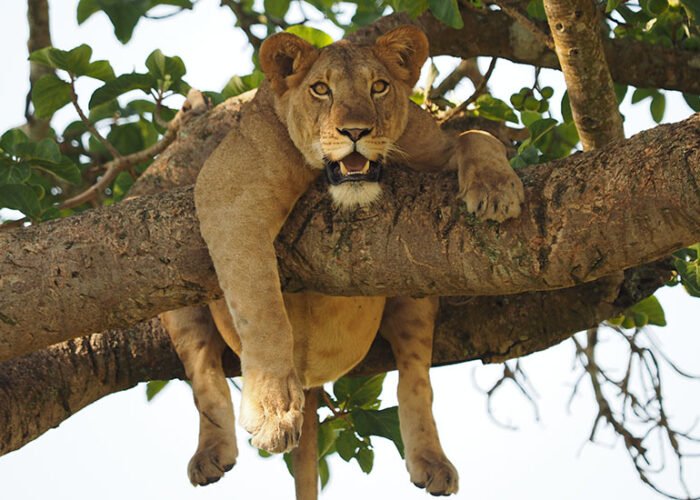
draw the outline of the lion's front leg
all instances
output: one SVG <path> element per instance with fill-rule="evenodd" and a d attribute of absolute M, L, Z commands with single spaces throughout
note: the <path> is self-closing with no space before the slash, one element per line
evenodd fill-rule
<path fill-rule="evenodd" d="M 247 126 L 248 134 L 229 134 L 200 171 L 195 190 L 195 200 L 200 229 L 209 250 L 221 288 L 239 338 L 235 338 L 225 331 L 221 332 L 228 345 L 235 350 L 240 339 L 240 353 L 243 383 L 240 423 L 253 435 L 252 442 L 258 448 L 275 453 L 287 451 L 298 444 L 302 424 L 303 390 L 294 365 L 292 329 L 284 306 L 273 243 L 281 227 L 297 200 L 316 175 L 307 168 L 292 145 L 285 151 L 285 144 L 260 144 L 261 137 L 280 136 L 280 132 L 264 122 L 252 120 Z"/>
<path fill-rule="evenodd" d="M 380 332 L 390 343 L 397 363 L 399 374 L 398 397 L 401 435 L 405 446 L 406 465 L 413 483 L 434 495 L 449 495 L 458 492 L 458 473 L 444 453 L 439 438 L 432 411 L 432 390 L 429 376 L 432 354 L 432 343 L 435 317 L 437 312 L 437 298 L 418 299 L 398 297 L 388 300 L 382 321 Z"/>
<path fill-rule="evenodd" d="M 459 135 L 450 164 L 457 168 L 459 181 L 459 197 L 465 201 L 467 210 L 479 219 L 487 219 L 499 222 L 520 216 L 521 205 L 524 201 L 524 189 L 521 181 L 508 162 L 504 145 L 488 133 L 481 131 L 469 131 Z"/>

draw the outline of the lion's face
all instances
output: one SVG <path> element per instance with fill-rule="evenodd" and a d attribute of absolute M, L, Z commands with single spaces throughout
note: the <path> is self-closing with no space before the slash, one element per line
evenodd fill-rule
<path fill-rule="evenodd" d="M 293 142 L 313 168 L 326 169 L 331 195 L 338 205 L 349 208 L 372 203 L 381 193 L 379 181 L 382 168 L 388 159 L 401 154 L 395 145 L 406 127 L 410 94 L 427 54 L 427 41 L 421 31 L 413 27 L 401 27 L 381 37 L 373 46 L 358 46 L 342 41 L 318 50 L 294 35 L 284 33 L 273 36 L 263 44 L 260 54 L 262 66 L 275 92 L 276 112 L 287 128 Z"/>

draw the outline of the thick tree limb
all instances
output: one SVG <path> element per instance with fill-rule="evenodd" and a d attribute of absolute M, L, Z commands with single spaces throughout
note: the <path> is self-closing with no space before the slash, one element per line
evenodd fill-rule
<path fill-rule="evenodd" d="M 414 22 L 407 15 L 394 15 L 385 17 L 375 22 L 371 28 L 360 30 L 357 36 L 375 36 L 401 24 L 416 23 L 424 29 L 429 38 L 431 55 L 450 55 L 466 59 L 479 56 L 496 57 L 544 68 L 559 69 L 559 64 L 555 53 L 527 28 L 519 24 L 502 11 L 461 7 L 464 26 L 461 30 L 451 30 L 427 13 Z M 604 43 L 605 53 L 614 82 L 640 87 L 651 87 L 700 94 L 700 52 L 672 49 L 627 39 L 606 39 Z"/>
<path fill-rule="evenodd" d="M 65 342 L 0 364 L 0 455 L 19 448 L 99 398 L 149 380 L 183 378 L 184 372 L 170 341 L 156 318 L 124 330 L 115 330 Z M 626 272 L 626 279 L 617 297 L 606 297 L 606 283 L 595 282 L 564 290 L 499 297 L 456 297 L 443 299 L 437 324 L 433 352 L 433 364 L 440 365 L 475 359 L 498 362 L 550 347 L 567 338 L 573 333 L 596 325 L 601 321 L 615 315 L 663 285 L 669 274 L 668 266 L 661 263 Z M 395 368 L 393 357 L 387 343 L 378 338 L 367 357 L 354 372 L 358 374 L 377 373 Z M 236 358 L 232 354 L 226 363 L 228 375 L 240 374 Z"/>
<path fill-rule="evenodd" d="M 661 126 L 604 149 L 523 170 L 527 202 L 522 218 L 499 225 L 475 223 L 455 199 L 456 180 L 453 174 L 419 175 L 396 169 L 388 175 L 384 186 L 388 194 L 378 206 L 346 216 L 332 212 L 322 180 L 299 202 L 277 242 L 283 288 L 288 291 L 315 290 L 329 294 L 390 295 L 497 295 L 570 287 L 656 259 L 700 239 L 700 114 L 677 124 Z M 0 360 L 20 355 L 75 336 L 148 319 L 162 311 L 209 300 L 219 292 L 204 243 L 197 232 L 190 188 L 142 198 L 69 218 L 0 234 L 0 274 Z"/>
<path fill-rule="evenodd" d="M 613 83 L 605 56 L 600 27 L 601 23 L 600 14 L 593 0 L 545 0 L 544 5 L 559 61 L 565 78 L 573 116 L 584 150 L 599 148 L 612 141 L 624 138 L 622 119 L 618 109 Z"/>

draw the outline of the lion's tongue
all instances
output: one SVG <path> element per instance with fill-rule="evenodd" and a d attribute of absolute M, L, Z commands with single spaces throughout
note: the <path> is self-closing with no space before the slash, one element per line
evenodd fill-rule
<path fill-rule="evenodd" d="M 345 167 L 349 173 L 361 172 L 366 166 L 368 161 L 364 156 L 357 152 L 354 152 L 339 161 L 345 166 Z"/>

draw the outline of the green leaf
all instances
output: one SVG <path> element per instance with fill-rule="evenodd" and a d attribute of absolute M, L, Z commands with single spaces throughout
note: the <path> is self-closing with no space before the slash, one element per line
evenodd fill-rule
<path fill-rule="evenodd" d="M 684 99 L 688 105 L 692 110 L 696 112 L 700 112 L 700 96 L 698 95 L 683 93 Z"/>
<path fill-rule="evenodd" d="M 0 185 L 11 184 L 25 184 L 31 175 L 31 170 L 29 166 L 23 163 L 18 163 L 10 160 L 0 159 Z"/>
<path fill-rule="evenodd" d="M 341 458 L 347 462 L 355 456 L 357 449 L 361 446 L 362 442 L 356 436 L 354 430 L 348 429 L 343 431 L 339 434 L 335 443 L 337 451 Z"/>
<path fill-rule="evenodd" d="M 169 380 L 152 380 L 147 383 L 146 389 L 146 393 L 147 401 L 152 401 L 154 397 L 160 393 L 164 387 L 168 384 Z"/>
<path fill-rule="evenodd" d="M 314 46 L 318 48 L 322 48 L 333 43 L 332 37 L 323 31 L 308 26 L 298 25 L 288 27 L 285 31 L 300 37 Z"/>
<path fill-rule="evenodd" d="M 629 329 L 636 328 L 641 328 L 649 324 L 660 326 L 666 326 L 665 314 L 661 305 L 656 297 L 652 295 L 642 300 L 633 306 L 625 310 L 622 315 L 608 320 L 608 322 L 614 325 Z"/>
<path fill-rule="evenodd" d="M 400 455 L 404 457 L 404 447 L 400 432 L 399 426 L 398 407 L 391 407 L 381 410 L 369 410 L 357 409 L 352 412 L 352 416 L 356 431 L 361 436 L 378 436 L 386 438 L 392 441 L 396 447 Z"/>
<path fill-rule="evenodd" d="M 385 374 L 379 374 L 374 376 L 360 377 L 343 377 L 334 383 L 333 392 L 337 400 L 342 404 L 344 408 L 352 408 L 356 407 L 367 408 L 373 408 L 379 405 L 378 398 L 382 390 Z"/>
<path fill-rule="evenodd" d="M 35 113 L 38 118 L 49 118 L 59 109 L 71 102 L 71 89 L 69 84 L 53 74 L 47 74 L 37 81 L 32 90 L 32 101 L 35 109 Z"/>
<path fill-rule="evenodd" d="M 262 82 L 264 78 L 264 74 L 260 71 L 256 71 L 248 75 L 242 76 L 233 76 L 222 90 L 221 95 L 224 100 L 241 94 L 258 87 Z"/>
<path fill-rule="evenodd" d="M 660 326 L 665 326 L 667 325 L 663 308 L 657 298 L 653 295 L 644 299 L 627 310 L 630 312 L 645 316 L 648 324 Z"/>
<path fill-rule="evenodd" d="M 98 0 L 80 0 L 77 9 L 77 20 L 79 25 L 83 23 L 90 17 L 95 13 L 101 10 L 101 8 L 97 1 Z"/>
<path fill-rule="evenodd" d="M 428 9 L 429 5 L 429 0 L 391 0 L 390 4 L 395 12 L 406 12 L 410 17 L 414 19 L 423 13 Z"/>
<path fill-rule="evenodd" d="M 21 129 L 17 128 L 13 128 L 5 132 L 0 138 L 0 149 L 9 154 L 13 154 L 17 145 L 26 143 L 30 140 L 25 133 Z"/>
<path fill-rule="evenodd" d="M 41 168 L 46 171 L 59 178 L 69 182 L 70 183 L 76 185 L 80 184 L 82 180 L 81 173 L 79 167 L 72 162 L 69 158 L 63 157 L 62 161 L 58 163 L 46 164 L 42 165 Z"/>
<path fill-rule="evenodd" d="M 607 2 L 605 12 L 609 13 L 618 8 L 622 0 L 607 0 Z"/>
<path fill-rule="evenodd" d="M 527 6 L 527 12 L 529 16 L 535 19 L 542 21 L 546 21 L 546 15 L 544 7 L 543 0 L 530 0 Z"/>
<path fill-rule="evenodd" d="M 92 49 L 87 44 L 83 44 L 70 50 L 66 51 L 52 47 L 48 47 L 32 52 L 29 57 L 30 61 L 36 62 L 42 64 L 58 69 L 64 70 L 75 75 L 82 75 L 88 70 L 92 53 Z"/>
<path fill-rule="evenodd" d="M 557 125 L 557 120 L 549 118 L 545 118 L 536 121 L 530 124 L 529 128 L 531 136 L 530 140 L 532 145 L 537 145 L 544 137 L 547 134 Z"/>
<path fill-rule="evenodd" d="M 264 10 L 266 14 L 273 18 L 278 19 L 283 19 L 287 12 L 291 3 L 290 0 L 264 0 Z"/>
<path fill-rule="evenodd" d="M 464 27 L 457 0 L 428 0 L 429 9 L 434 16 L 436 18 L 448 26 L 455 29 L 460 29 Z"/>
<path fill-rule="evenodd" d="M 181 58 L 177 56 L 165 56 L 159 49 L 155 49 L 147 58 L 145 64 L 151 75 L 160 79 L 164 79 L 169 76 L 171 80 L 176 81 L 182 78 L 186 72 L 185 66 Z"/>
<path fill-rule="evenodd" d="M 115 36 L 123 43 L 127 43 L 131 38 L 134 29 L 139 21 L 145 14 L 151 8 L 152 4 L 150 0 L 96 0 L 103 10 L 108 16 L 114 27 Z"/>
<path fill-rule="evenodd" d="M 614 86 L 614 91 L 616 95 L 616 99 L 618 104 L 621 104 L 625 97 L 628 91 L 629 87 L 626 85 L 615 83 Z"/>
<path fill-rule="evenodd" d="M 653 96 L 657 92 L 655 89 L 641 88 L 637 88 L 633 93 L 631 100 L 632 104 L 635 104 L 645 99 Z"/>
<path fill-rule="evenodd" d="M 83 76 L 88 76 L 99 80 L 106 81 L 111 80 L 115 78 L 115 74 L 113 69 L 108 61 L 102 60 L 91 62 Z"/>
<path fill-rule="evenodd" d="M 512 108 L 503 101 L 488 94 L 482 94 L 477 99 L 475 103 L 476 107 L 475 112 L 478 116 L 491 120 L 498 121 L 506 121 L 515 123 L 519 122 L 518 118 Z"/>
<path fill-rule="evenodd" d="M 89 105 L 90 109 L 107 102 L 127 92 L 134 90 L 141 90 L 146 92 L 157 85 L 156 81 L 151 75 L 147 74 L 132 73 L 122 75 L 106 83 L 95 91 L 90 100 Z"/>
<path fill-rule="evenodd" d="M 0 207 L 18 210 L 28 217 L 35 219 L 39 219 L 41 212 L 38 193 L 31 187 L 23 184 L 6 184 L 0 186 Z"/>
<path fill-rule="evenodd" d="M 358 452 L 355 458 L 360 466 L 361 469 L 364 473 L 369 474 L 373 468 L 374 454 L 373 450 L 367 447 L 362 447 Z"/>
<path fill-rule="evenodd" d="M 325 458 L 320 458 L 318 465 L 318 471 L 321 484 L 321 488 L 324 489 L 328 482 L 330 474 L 329 469 L 327 462 Z"/>
<path fill-rule="evenodd" d="M 674 253 L 674 258 L 673 262 L 682 283 L 687 292 L 691 295 L 696 297 L 700 297 L 700 243 Z"/>
<path fill-rule="evenodd" d="M 570 103 L 569 95 L 567 90 L 563 95 L 561 103 L 561 112 L 563 120 L 568 123 L 573 121 L 572 109 Z"/>
<path fill-rule="evenodd" d="M 336 440 L 339 434 L 346 426 L 345 422 L 340 419 L 326 419 L 319 425 L 318 440 L 318 448 L 319 458 L 335 452 L 335 448 Z"/>
<path fill-rule="evenodd" d="M 659 92 L 654 95 L 651 102 L 650 109 L 652 117 L 656 123 L 660 123 L 663 119 L 665 108 L 666 102 L 665 95 Z"/>

